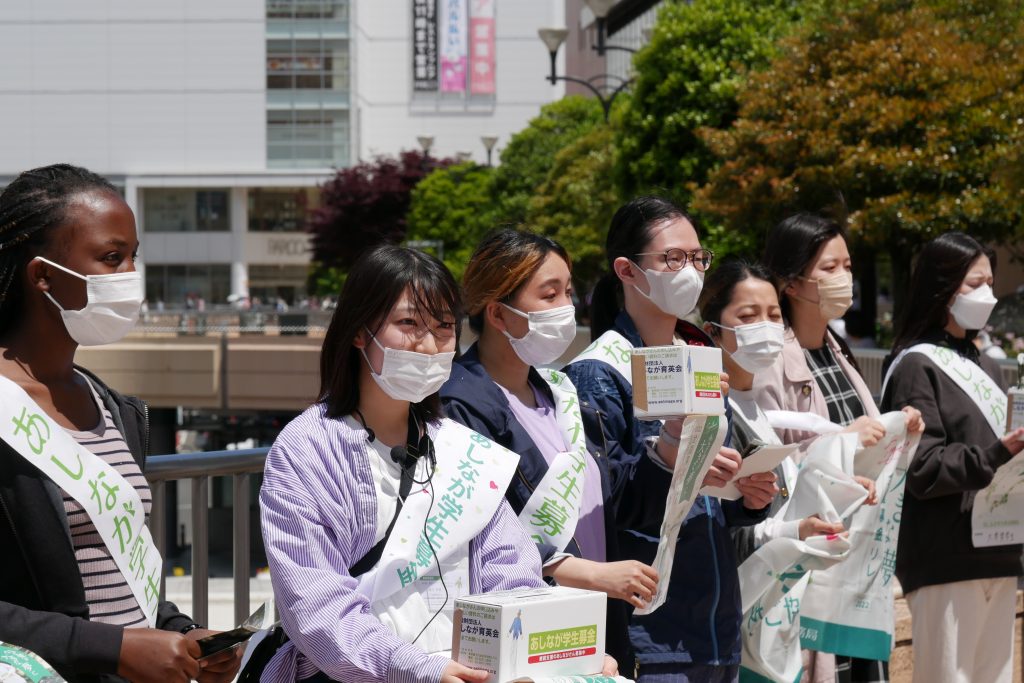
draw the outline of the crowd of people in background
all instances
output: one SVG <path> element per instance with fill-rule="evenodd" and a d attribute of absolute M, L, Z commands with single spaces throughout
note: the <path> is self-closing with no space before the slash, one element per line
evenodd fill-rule
<path fill-rule="evenodd" d="M 242 680 L 482 682 L 490 675 L 452 659 L 453 603 L 465 594 L 562 584 L 607 594 L 605 676 L 623 675 L 641 683 L 732 682 L 756 668 L 740 567 L 761 549 L 780 539 L 807 543 L 846 537 L 851 517 L 785 516 L 811 453 L 839 442 L 870 449 L 895 429 L 920 443 L 904 474 L 894 568 L 913 615 L 915 681 L 1010 681 L 1015 597 L 1024 547 L 1016 544 L 974 547 L 972 509 L 999 467 L 1024 450 L 1024 428 L 1009 432 L 985 411 L 1005 398 L 999 368 L 975 343 L 994 305 L 992 252 L 968 235 L 951 231 L 927 243 L 915 266 L 880 398 L 872 395 L 843 336 L 832 330 L 853 302 L 852 266 L 843 221 L 807 213 L 786 217 L 768 234 L 764 254 L 718 260 L 687 211 L 666 198 L 642 195 L 610 215 L 605 250 L 607 270 L 588 299 L 593 348 L 616 351 L 565 357 L 578 331 L 571 253 L 527 226 L 497 229 L 478 245 L 459 284 L 434 256 L 400 246 L 378 246 L 357 260 L 347 276 L 323 343 L 318 399 L 281 431 L 268 456 L 260 498 L 261 526 L 281 620 L 242 673 Z M 132 329 L 144 299 L 134 260 L 139 246 L 133 213 L 106 179 L 75 166 L 57 165 L 24 172 L 0 194 L 0 391 L 4 418 L 0 462 L 0 640 L 36 651 L 69 681 L 229 681 L 240 669 L 240 649 L 201 659 L 197 641 L 211 632 L 157 597 L 162 563 L 144 527 L 153 500 L 144 474 L 148 440 L 146 408 L 74 363 L 76 348 L 116 342 Z M 636 414 L 628 359 L 631 349 L 670 344 L 721 349 L 728 433 L 701 483 L 711 487 L 736 486 L 738 499 L 699 495 L 684 519 L 667 576 L 653 568 L 673 472 L 690 438 L 681 416 L 647 421 Z M 799 672 L 783 682 L 888 681 L 887 657 L 844 657 L 845 645 L 804 643 Z M 738 477 L 745 455 L 759 445 L 794 446 L 776 469 Z M 857 505 L 874 506 L 883 494 L 848 461 L 832 480 L 858 493 Z M 477 340 L 460 354 L 459 335 L 464 315 Z M 540 514 L 560 490 L 558 524 Z M 843 562 L 865 561 L 854 534 Z M 892 633 L 892 610 L 877 613 L 879 631 Z M 644 609 L 660 590 L 666 603 L 649 613 Z M 448 526 L 429 530 L 443 507 Z"/>

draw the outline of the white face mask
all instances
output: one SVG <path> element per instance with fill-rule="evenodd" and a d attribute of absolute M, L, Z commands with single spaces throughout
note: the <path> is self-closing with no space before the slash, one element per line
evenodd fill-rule
<path fill-rule="evenodd" d="M 427 354 L 384 347 L 371 332 L 371 338 L 384 353 L 384 357 L 380 373 L 375 372 L 364 349 L 362 352 L 370 370 L 371 375 L 382 390 L 393 399 L 418 403 L 438 391 L 450 376 L 454 352 L 445 352 L 434 354 Z"/>
<path fill-rule="evenodd" d="M 703 287 L 704 275 L 691 266 L 684 267 L 678 271 L 667 271 L 645 270 L 638 265 L 634 264 L 646 277 L 651 293 L 647 294 L 634 284 L 639 293 L 654 303 L 660 310 L 677 318 L 683 318 L 695 309 Z"/>
<path fill-rule="evenodd" d="M 505 304 L 501 304 L 509 310 L 528 319 L 529 331 L 521 338 L 515 338 L 507 331 L 503 331 L 515 352 L 523 362 L 531 366 L 540 366 L 557 360 L 568 348 L 575 338 L 576 330 L 575 309 L 573 304 L 548 310 L 525 313 Z"/>
<path fill-rule="evenodd" d="M 81 346 L 96 346 L 117 342 L 129 333 L 136 324 L 144 297 L 141 276 L 137 271 L 121 273 L 96 275 L 82 275 L 43 257 L 35 257 L 40 261 L 86 281 L 87 304 L 81 310 L 68 310 L 61 306 L 48 291 L 43 293 L 60 310 L 62 319 L 71 338 Z"/>
<path fill-rule="evenodd" d="M 985 284 L 966 294 L 958 294 L 949 310 L 958 325 L 966 330 L 980 330 L 984 328 L 997 301 L 990 286 Z"/>
<path fill-rule="evenodd" d="M 711 323 L 721 329 L 732 330 L 736 334 L 737 350 L 729 356 L 747 373 L 755 374 L 759 371 L 769 368 L 773 365 L 783 349 L 784 343 L 784 325 L 770 321 L 763 321 L 734 327 L 728 327 L 715 323 Z"/>

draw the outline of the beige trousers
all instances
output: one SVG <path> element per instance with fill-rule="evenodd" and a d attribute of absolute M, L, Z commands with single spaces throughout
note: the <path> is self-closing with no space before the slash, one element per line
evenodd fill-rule
<path fill-rule="evenodd" d="M 906 595 L 911 613 L 914 663 L 913 683 L 1010 683 L 1012 679 L 1012 665 L 1017 578 L 1000 578 L 965 581 L 924 587 Z"/>

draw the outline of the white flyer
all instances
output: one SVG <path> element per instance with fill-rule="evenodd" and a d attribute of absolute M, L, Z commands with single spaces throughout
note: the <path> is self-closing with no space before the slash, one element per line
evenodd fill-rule
<path fill-rule="evenodd" d="M 753 453 L 743 459 L 741 467 L 734 477 L 723 487 L 714 487 L 708 486 L 701 489 L 698 494 L 715 497 L 726 500 L 736 500 L 743 496 L 734 482 L 738 479 L 765 472 L 771 472 L 789 455 L 798 449 L 799 444 L 789 444 L 787 445 L 764 445 L 760 447 Z"/>

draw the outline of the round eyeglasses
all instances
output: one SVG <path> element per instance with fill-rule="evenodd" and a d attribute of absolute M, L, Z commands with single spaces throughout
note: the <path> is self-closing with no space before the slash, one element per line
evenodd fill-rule
<path fill-rule="evenodd" d="M 648 252 L 636 254 L 638 256 L 661 256 L 669 270 L 674 271 L 678 271 L 685 267 L 687 262 L 692 263 L 695 269 L 700 272 L 705 272 L 710 266 L 714 257 L 714 253 L 710 250 L 704 249 L 700 249 L 688 252 L 678 248 L 674 248 L 663 252 Z"/>

